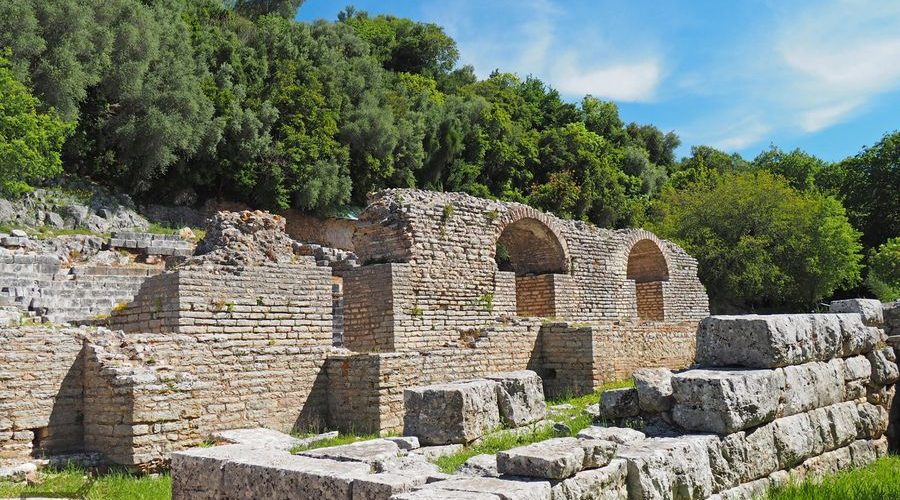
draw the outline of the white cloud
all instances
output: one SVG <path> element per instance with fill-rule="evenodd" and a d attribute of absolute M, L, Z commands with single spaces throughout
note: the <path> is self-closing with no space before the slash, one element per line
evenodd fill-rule
<path fill-rule="evenodd" d="M 613 64 L 592 68 L 585 68 L 570 59 L 561 62 L 555 66 L 555 75 L 554 84 L 563 94 L 578 95 L 590 94 L 618 101 L 647 101 L 653 98 L 655 92 L 661 82 L 661 66 L 658 60 L 654 59 L 633 63 Z"/>
<path fill-rule="evenodd" d="M 810 133 L 825 129 L 842 121 L 854 112 L 864 101 L 856 99 L 852 99 L 846 102 L 839 102 L 835 104 L 826 105 L 822 107 L 809 109 L 801 113 L 799 120 L 799 124 L 803 131 Z"/>

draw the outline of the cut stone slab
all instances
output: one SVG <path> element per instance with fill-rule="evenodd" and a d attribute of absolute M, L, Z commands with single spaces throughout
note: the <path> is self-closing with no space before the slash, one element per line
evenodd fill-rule
<path fill-rule="evenodd" d="M 501 419 L 505 425 L 512 427 L 519 427 L 542 420 L 547 417 L 547 411 L 542 380 L 535 372 L 528 370 L 507 372 L 486 376 L 485 379 L 497 382 L 497 395 Z"/>
<path fill-rule="evenodd" d="M 867 353 L 866 357 L 870 362 L 872 369 L 870 383 L 875 386 L 883 386 L 895 383 L 900 377 L 900 372 L 896 363 L 896 356 L 892 348 L 884 348 Z"/>
<path fill-rule="evenodd" d="M 707 448 L 710 441 L 718 438 L 714 436 L 689 436 L 674 438 L 652 438 L 627 444 L 620 448 L 617 457 L 626 460 L 628 469 L 627 479 L 629 498 L 636 499 L 704 499 L 713 493 L 713 483 Z"/>
<path fill-rule="evenodd" d="M 584 429 L 576 435 L 577 438 L 586 439 L 596 439 L 610 441 L 622 444 L 645 439 L 646 435 L 642 432 L 634 429 L 623 427 L 610 427 L 592 426 Z"/>
<path fill-rule="evenodd" d="M 456 473 L 460 475 L 484 477 L 500 477 L 497 465 L 497 456 L 492 454 L 480 454 L 472 457 L 467 460 Z"/>
<path fill-rule="evenodd" d="M 265 498 L 313 498 L 327 500 L 344 500 L 351 497 L 353 481 L 369 475 L 370 465 L 357 462 L 343 462 L 292 455 L 282 451 L 242 445 L 225 445 L 208 448 L 197 448 L 172 454 L 171 466 L 173 483 L 172 490 L 173 500 L 204 498 L 226 498 L 238 500 Z"/>
<path fill-rule="evenodd" d="M 634 371 L 633 376 L 635 387 L 638 393 L 638 401 L 641 410 L 651 413 L 661 413 L 670 410 L 674 402 L 671 383 L 672 371 L 665 368 L 643 368 Z"/>
<path fill-rule="evenodd" d="M 883 335 L 880 329 L 864 326 L 860 314 L 793 314 L 781 315 L 711 316 L 702 320 L 698 329 L 696 362 L 700 365 L 713 367 L 730 366 L 753 368 L 775 368 L 817 361 L 827 361 L 837 357 L 848 357 L 874 349 Z"/>
<path fill-rule="evenodd" d="M 829 305 L 829 311 L 833 313 L 853 313 L 860 314 L 864 324 L 871 326 L 880 326 L 884 323 L 883 310 L 883 306 L 880 300 L 872 299 L 849 299 L 845 300 L 832 301 Z"/>
<path fill-rule="evenodd" d="M 756 428 L 727 435 L 715 440 L 709 441 L 707 449 L 711 466 L 714 489 L 717 491 L 730 489 L 738 486 L 767 476 L 778 469 L 778 460 L 774 443 L 774 424 L 767 424 Z"/>
<path fill-rule="evenodd" d="M 255 428 L 234 429 L 214 432 L 211 436 L 215 441 L 223 441 L 232 444 L 238 444 L 260 448 L 269 448 L 287 451 L 295 447 L 309 444 L 302 440 L 274 430 L 259 427 Z M 336 437 L 337 432 L 333 433 Z"/>
<path fill-rule="evenodd" d="M 627 461 L 619 459 L 614 459 L 607 466 L 597 469 L 581 471 L 570 478 L 561 481 L 553 485 L 551 490 L 552 500 L 580 500 L 584 499 L 605 500 L 626 500 L 628 496 L 626 483 L 627 469 Z"/>
<path fill-rule="evenodd" d="M 854 356 L 842 360 L 843 362 L 844 386 L 845 390 L 844 397 L 847 401 L 860 398 L 866 396 L 866 386 L 868 386 L 871 379 L 872 371 L 872 366 L 868 359 L 864 356 Z"/>
<path fill-rule="evenodd" d="M 466 444 L 475 440 L 500 426 L 500 418 L 497 394 L 497 383 L 489 380 L 472 380 L 408 389 L 404 391 L 405 412 L 404 419 L 404 434 L 418 437 L 422 445 Z"/>
<path fill-rule="evenodd" d="M 585 449 L 581 447 L 578 438 L 555 438 L 500 452 L 497 455 L 497 466 L 499 473 L 504 474 L 551 479 L 565 479 L 584 469 L 586 453 Z"/>
<path fill-rule="evenodd" d="M 421 455 L 410 454 L 379 461 L 374 463 L 373 468 L 374 472 L 381 473 L 390 473 L 420 479 L 424 482 L 431 482 L 445 478 L 439 467 Z"/>
<path fill-rule="evenodd" d="M 621 389 L 613 389 L 605 391 L 601 394 L 600 401 L 600 410 L 601 418 L 613 420 L 618 419 L 635 417 L 640 414 L 640 408 L 638 402 L 638 391 L 634 388 L 623 388 Z"/>
<path fill-rule="evenodd" d="M 673 376 L 672 381 L 675 403 L 672 413 L 674 421 L 684 429 L 721 434 L 728 434 L 769 422 L 776 418 L 785 383 L 783 370 L 753 370 L 725 369 L 713 370 L 697 369 L 683 372 Z"/>
<path fill-rule="evenodd" d="M 426 485 L 422 490 L 434 489 L 444 491 L 459 491 L 475 493 L 485 493 L 497 495 L 503 500 L 551 500 L 551 486 L 548 481 L 532 480 L 525 478 L 517 478 L 459 477 L 455 476 L 450 479 Z"/>
<path fill-rule="evenodd" d="M 326 458 L 339 461 L 359 462 L 363 462 L 371 464 L 377 462 L 395 458 L 400 454 L 400 450 L 396 443 L 385 439 L 372 439 L 374 440 L 361 441 L 344 445 L 314 449 L 301 452 L 299 455 L 315 458 Z"/>
<path fill-rule="evenodd" d="M 410 452 L 412 454 L 420 455 L 430 460 L 433 460 L 438 458 L 455 454 L 463 450 L 463 445 L 459 444 L 449 444 L 451 445 L 433 446 L 429 446 L 421 447 Z"/>
<path fill-rule="evenodd" d="M 785 385 L 781 415 L 787 416 L 838 403 L 844 401 L 845 392 L 845 384 L 844 363 L 840 358 L 826 362 L 815 362 L 785 367 L 784 372 Z"/>
<path fill-rule="evenodd" d="M 419 486 L 426 484 L 426 478 L 414 477 L 392 473 L 376 473 L 360 478 L 354 480 L 352 484 L 352 498 L 355 500 L 388 500 L 394 495 L 400 493 L 408 492 Z"/>

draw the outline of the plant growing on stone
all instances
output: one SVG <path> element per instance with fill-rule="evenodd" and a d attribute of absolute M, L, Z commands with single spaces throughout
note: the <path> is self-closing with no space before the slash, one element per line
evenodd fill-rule
<path fill-rule="evenodd" d="M 410 310 L 410 315 L 414 317 L 419 317 L 423 316 L 424 312 L 425 311 L 421 308 L 417 306 L 413 306 Z"/>
<path fill-rule="evenodd" d="M 484 292 L 478 297 L 477 302 L 481 304 L 484 309 L 488 312 L 492 312 L 493 308 L 493 304 L 494 296 L 493 292 L 487 291 Z"/>
<path fill-rule="evenodd" d="M 486 211 L 484 214 L 486 219 L 490 222 L 494 221 L 498 218 L 499 214 L 497 210 L 493 209 L 493 210 Z"/>

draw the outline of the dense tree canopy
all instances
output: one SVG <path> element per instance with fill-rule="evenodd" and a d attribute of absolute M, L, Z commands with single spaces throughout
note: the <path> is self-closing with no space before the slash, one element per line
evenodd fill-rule
<path fill-rule="evenodd" d="M 539 208 L 606 227 L 652 225 L 698 254 L 714 301 L 738 307 L 807 307 L 837 288 L 857 283 L 860 248 L 844 223 L 842 202 L 851 223 L 862 231 L 865 254 L 900 232 L 900 134 L 894 133 L 845 161 L 829 164 L 800 150 L 785 152 L 774 146 L 750 161 L 703 145 L 693 147 L 689 156 L 677 160 L 678 136 L 648 124 L 624 123 L 616 104 L 589 95 L 571 103 L 541 80 L 496 70 L 486 79 L 477 78 L 472 66 L 459 66 L 459 47 L 439 25 L 345 8 L 334 22 L 299 23 L 293 19 L 303 0 L 107 0 L 103 2 L 22 0 L 0 2 L 0 49 L 9 54 L 3 68 L 3 98 L 19 104 L 7 106 L 27 126 L 16 128 L 25 139 L 5 137 L 4 181 L 21 186 L 65 170 L 155 202 L 200 202 L 210 198 L 228 198 L 262 208 L 293 208 L 319 213 L 365 204 L 368 192 L 385 187 L 421 187 L 529 203 Z M 749 225 L 759 210 L 772 210 L 772 219 Z M 691 211 L 707 211 L 696 214 L 712 234 L 701 233 Z M 792 234 L 771 233 L 794 224 Z M 772 192 L 749 185 L 754 178 Z M 741 221 L 737 210 L 752 211 Z M 705 199 L 707 207 L 689 200 Z"/>

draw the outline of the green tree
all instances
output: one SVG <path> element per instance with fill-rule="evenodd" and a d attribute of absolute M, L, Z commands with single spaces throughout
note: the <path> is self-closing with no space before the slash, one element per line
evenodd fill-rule
<path fill-rule="evenodd" d="M 866 283 L 872 292 L 881 300 L 886 302 L 900 299 L 900 237 L 889 239 L 870 253 L 868 261 L 868 271 Z"/>
<path fill-rule="evenodd" d="M 274 14 L 287 19 L 293 19 L 299 9 L 305 0 L 234 0 L 234 9 L 242 15 L 251 18 L 255 18 L 270 14 Z"/>
<path fill-rule="evenodd" d="M 721 174 L 729 172 L 744 172 L 750 170 L 750 165 L 737 153 L 729 154 L 708 146 L 692 146 L 691 151 L 691 156 L 683 158 L 679 163 L 671 166 L 672 171 L 669 176 L 669 183 L 676 188 L 684 187 L 690 184 L 706 180 L 716 174 Z"/>
<path fill-rule="evenodd" d="M 759 170 L 765 170 L 785 177 L 793 188 L 800 190 L 807 190 L 815 187 L 815 179 L 823 169 L 827 168 L 826 162 L 814 156 L 797 149 L 786 153 L 773 145 L 767 150 L 760 153 L 752 162 L 752 168 Z"/>
<path fill-rule="evenodd" d="M 13 195 L 29 189 L 28 183 L 41 180 L 59 174 L 62 170 L 60 151 L 64 140 L 71 127 L 60 119 L 52 109 L 44 112 L 37 111 L 38 100 L 32 96 L 25 85 L 14 77 L 7 59 L 0 57 L 0 187 L 5 194 Z"/>
<path fill-rule="evenodd" d="M 784 179 L 765 171 L 755 172 L 712 172 L 701 182 L 691 183 L 679 189 L 670 186 L 665 189 L 656 207 L 661 213 L 661 220 L 652 227 L 660 235 L 678 242 L 699 261 L 699 275 L 708 290 L 714 311 L 767 309 L 782 310 L 809 310 L 840 287 L 852 287 L 860 281 L 860 255 L 859 233 L 849 224 L 843 206 L 834 198 L 814 192 L 802 193 L 789 186 Z"/>

